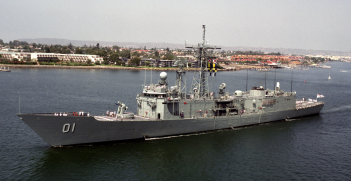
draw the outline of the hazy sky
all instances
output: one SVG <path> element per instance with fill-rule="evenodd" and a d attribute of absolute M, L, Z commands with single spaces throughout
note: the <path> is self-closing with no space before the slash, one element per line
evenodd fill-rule
<path fill-rule="evenodd" d="M 207 30 L 206 37 L 211 45 L 286 48 L 345 51 L 349 52 L 351 48 L 351 0 L 345 0 L 214 0 L 179 0 L 175 1 L 163 0 L 77 0 L 61 0 L 57 1 L 49 0 L 0 0 L 0 38 L 7 42 L 11 40 L 25 38 L 58 38 L 76 40 L 89 40 L 127 42 L 162 42 L 183 44 L 186 39 L 191 44 L 196 44 L 202 41 L 202 24 L 206 25 Z"/>

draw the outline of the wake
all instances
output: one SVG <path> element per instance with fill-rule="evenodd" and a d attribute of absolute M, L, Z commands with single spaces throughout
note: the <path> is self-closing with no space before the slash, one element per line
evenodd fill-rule
<path fill-rule="evenodd" d="M 326 113 L 337 112 L 341 111 L 350 110 L 351 109 L 351 105 L 344 105 L 340 107 L 335 107 L 324 111 L 321 113 Z"/>

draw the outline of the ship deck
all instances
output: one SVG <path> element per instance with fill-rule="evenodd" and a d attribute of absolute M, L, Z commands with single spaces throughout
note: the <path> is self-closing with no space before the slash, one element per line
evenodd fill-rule
<path fill-rule="evenodd" d="M 66 114 L 50 113 L 29 113 L 31 114 L 26 114 L 29 115 L 47 116 L 69 117 L 78 117 L 76 118 L 83 117 L 93 117 L 98 121 L 146 121 L 155 120 L 149 118 L 136 115 L 134 115 L 134 119 L 129 118 L 125 118 L 117 117 L 119 118 L 108 116 L 92 116 L 94 115 L 86 116 L 88 115 L 80 116 L 73 116 L 70 114 L 64 113 Z"/>
<path fill-rule="evenodd" d="M 128 118 L 124 118 L 122 119 L 121 117 L 115 118 L 117 117 L 103 116 L 94 116 L 95 119 L 99 121 L 149 121 L 152 119 L 136 115 L 134 115 L 134 119 Z"/>
<path fill-rule="evenodd" d="M 117 117 L 119 118 L 108 116 L 91 116 L 93 115 L 88 116 L 89 114 L 88 115 L 78 116 L 76 115 L 74 116 L 70 113 L 62 113 L 64 114 L 58 113 L 30 113 L 32 114 L 27 114 L 30 115 L 49 116 L 57 116 L 78 117 L 93 117 L 98 121 L 158 121 L 155 119 L 151 119 L 146 117 L 135 115 L 134 114 L 134 118 L 125 118 Z M 320 105 L 324 105 L 324 102 L 322 101 L 314 102 L 316 101 L 305 101 L 297 100 L 296 103 L 296 110 L 310 108 L 310 107 L 314 107 Z M 185 119 L 194 119 L 192 118 L 182 118 Z M 245 114 L 252 114 L 250 113 L 242 113 Z M 211 117 L 213 116 L 208 116 Z"/>
<path fill-rule="evenodd" d="M 322 101 L 317 102 L 309 101 L 297 101 L 296 106 L 296 110 L 310 108 L 308 107 L 312 107 L 324 104 L 324 102 Z"/>

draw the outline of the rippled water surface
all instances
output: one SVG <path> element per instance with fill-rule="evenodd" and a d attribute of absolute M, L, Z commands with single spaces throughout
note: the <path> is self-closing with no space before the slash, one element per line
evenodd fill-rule
<path fill-rule="evenodd" d="M 136 94 L 140 92 L 143 84 L 151 82 L 151 71 L 139 71 L 113 70 L 28 69 L 12 69 L 11 73 L 0 72 L 0 180 L 167 180 L 349 180 L 351 163 L 351 99 L 351 63 L 327 63 L 332 69 L 293 70 L 292 90 L 297 92 L 297 97 L 316 98 L 316 93 L 324 95 L 325 106 L 320 115 L 263 125 L 167 139 L 147 141 L 120 142 L 112 144 L 81 147 L 52 148 L 16 116 L 17 113 L 80 111 L 88 111 L 92 114 L 99 115 L 109 110 L 116 110 L 115 102 L 121 101 L 127 104 L 130 111 L 136 112 Z M 279 81 L 283 90 L 290 91 L 292 70 L 277 70 L 266 74 L 248 70 L 248 87 L 264 85 L 268 88 L 273 89 L 274 80 Z M 246 90 L 247 71 L 219 72 L 216 77 L 208 79 L 213 92 L 224 81 L 227 85 L 226 91 Z M 168 82 L 173 85 L 175 81 L 175 72 L 168 72 Z M 157 83 L 160 72 L 152 71 L 152 82 Z M 193 72 L 187 72 L 188 91 L 192 80 Z M 332 79 L 328 81 L 329 71 Z M 349 72 L 341 73 L 341 69 Z"/>

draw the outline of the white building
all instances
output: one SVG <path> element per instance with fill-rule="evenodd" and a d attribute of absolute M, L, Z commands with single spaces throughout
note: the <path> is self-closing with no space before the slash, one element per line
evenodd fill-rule
<path fill-rule="evenodd" d="M 22 61 L 27 58 L 30 58 L 30 55 L 28 53 L 18 52 L 7 52 L 1 51 L 0 53 L 2 57 L 2 59 L 6 59 L 11 60 L 15 58 L 16 58 L 20 61 Z"/>
<path fill-rule="evenodd" d="M 90 59 L 92 63 L 99 62 L 101 63 L 104 59 L 98 55 L 94 55 L 74 54 L 67 54 L 47 53 L 38 53 L 18 52 L 0 52 L 0 55 L 1 53 L 3 59 L 13 60 L 11 59 L 16 58 L 20 61 L 22 61 L 26 59 L 29 59 L 33 61 L 43 61 L 58 60 L 64 62 L 71 62 L 71 60 L 74 62 L 85 63 Z"/>

